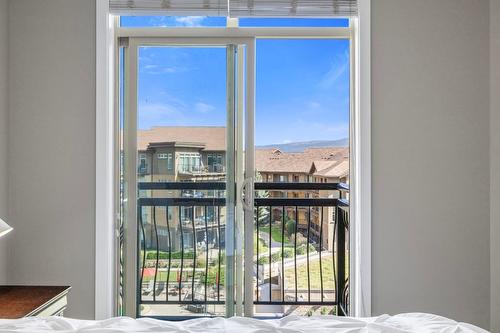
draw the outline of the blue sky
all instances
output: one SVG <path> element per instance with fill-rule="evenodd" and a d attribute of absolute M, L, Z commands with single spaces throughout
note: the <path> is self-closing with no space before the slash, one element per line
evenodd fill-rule
<path fill-rule="evenodd" d="M 256 77 L 256 127 L 255 140 L 257 145 L 316 140 L 333 140 L 348 137 L 349 123 L 349 42 L 345 40 L 257 40 Z M 141 130 L 153 126 L 225 126 L 226 114 L 226 52 L 224 48 L 142 47 L 139 51 L 139 94 L 138 123 Z M 224 26 L 226 18 L 186 17 L 122 17 L 122 26 Z M 277 25 L 282 26 L 345 26 L 346 20 L 330 20 L 242 19 L 239 26 Z"/>

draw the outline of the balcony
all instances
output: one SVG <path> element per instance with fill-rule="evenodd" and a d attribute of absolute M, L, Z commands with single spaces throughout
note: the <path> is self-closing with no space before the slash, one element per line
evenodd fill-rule
<path fill-rule="evenodd" d="M 189 175 L 192 176 L 208 174 L 217 175 L 224 175 L 225 173 L 225 167 L 226 166 L 217 164 L 215 165 L 210 165 L 202 166 L 204 165 L 186 167 L 181 165 L 178 170 L 179 174 Z"/>
<path fill-rule="evenodd" d="M 300 313 L 301 308 L 326 310 L 339 315 L 347 315 L 349 306 L 349 236 L 349 202 L 345 198 L 349 190 L 347 185 L 334 183 L 255 183 L 254 261 L 252 267 L 254 278 L 254 302 L 256 314 L 282 314 Z M 225 198 L 225 182 L 166 182 L 162 183 L 139 183 L 140 196 L 138 200 L 140 243 L 140 306 L 150 308 L 155 316 L 168 316 L 174 313 L 179 317 L 219 315 L 224 306 L 225 250 L 224 236 L 226 219 Z M 267 197 L 270 191 L 320 191 L 336 194 L 326 198 L 309 198 Z M 167 197 L 166 193 L 197 193 L 191 196 Z"/>

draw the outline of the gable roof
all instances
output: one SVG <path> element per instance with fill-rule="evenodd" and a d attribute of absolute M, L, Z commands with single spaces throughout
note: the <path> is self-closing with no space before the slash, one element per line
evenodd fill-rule
<path fill-rule="evenodd" d="M 346 147 L 324 147 L 320 148 L 308 148 L 301 152 L 284 152 L 277 148 L 255 149 L 255 167 L 259 172 L 278 173 L 295 173 L 310 174 L 327 177 L 343 177 L 348 175 L 349 171 L 349 149 Z M 221 126 L 197 126 L 193 127 L 179 126 L 160 126 L 145 130 L 137 130 L 137 140 L 138 150 L 145 151 L 148 147 L 169 146 L 183 146 L 196 147 L 208 151 L 226 151 L 226 128 Z"/>
<path fill-rule="evenodd" d="M 261 172 L 303 173 L 308 174 L 312 172 L 325 171 L 329 171 L 343 161 L 348 161 L 348 148 L 338 147 L 331 147 L 329 148 L 310 148 L 306 149 L 302 152 L 286 153 L 274 148 L 268 149 L 256 149 L 256 169 Z M 327 177 L 334 177 L 335 172 L 339 172 L 343 169 L 339 168 L 330 172 Z M 347 164 L 347 173 L 348 171 L 348 162 Z"/>
<path fill-rule="evenodd" d="M 343 160 L 321 161 L 314 161 L 311 167 L 310 173 L 317 176 L 321 176 L 329 178 L 340 178 L 348 176 L 349 172 L 349 162 L 348 158 Z"/>

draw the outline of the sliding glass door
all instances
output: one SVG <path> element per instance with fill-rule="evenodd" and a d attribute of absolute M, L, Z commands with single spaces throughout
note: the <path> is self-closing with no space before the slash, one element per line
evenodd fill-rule
<path fill-rule="evenodd" d="M 122 121 L 119 127 L 122 140 L 120 182 L 122 225 L 120 292 L 123 300 L 122 314 L 178 319 L 206 316 L 231 316 L 236 315 L 270 317 L 292 314 L 349 314 L 350 261 L 349 192 L 351 158 L 352 68 L 352 44 L 348 28 L 306 29 L 284 28 L 193 28 L 159 30 L 119 30 L 120 62 Z"/>
<path fill-rule="evenodd" d="M 253 174 L 252 160 L 253 152 L 253 139 L 244 139 L 245 127 L 253 126 L 253 75 L 253 55 L 254 41 L 249 39 L 185 38 L 129 38 L 124 49 L 123 148 L 123 212 L 124 222 L 123 273 L 124 313 L 133 316 L 165 316 L 182 318 L 194 315 L 242 315 L 244 300 L 243 273 L 244 219 L 253 221 L 253 203 L 250 195 L 244 197 L 245 176 Z M 247 256 L 252 259 L 251 246 Z"/>

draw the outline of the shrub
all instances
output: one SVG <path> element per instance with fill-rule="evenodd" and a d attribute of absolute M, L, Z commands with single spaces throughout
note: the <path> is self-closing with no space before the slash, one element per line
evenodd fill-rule
<path fill-rule="evenodd" d="M 146 253 L 146 259 L 151 260 L 156 260 L 156 256 L 157 254 L 155 250 L 148 250 Z M 182 251 L 178 251 L 174 252 L 171 252 L 171 259 L 181 259 L 182 257 Z M 159 259 L 169 259 L 169 252 L 161 251 L 159 251 L 158 255 Z M 193 259 L 194 257 L 194 253 L 192 252 L 184 252 L 184 254 L 183 258 L 186 259 Z"/>
<path fill-rule="evenodd" d="M 297 246 L 296 251 L 297 255 L 302 255 L 306 254 L 306 250 L 305 246 L 301 245 L 299 246 Z"/>
<path fill-rule="evenodd" d="M 307 243 L 307 238 L 303 235 L 300 233 L 298 233 L 297 236 L 297 245 L 303 245 Z"/>
<path fill-rule="evenodd" d="M 284 251 L 284 258 L 290 258 L 294 256 L 294 252 L 293 248 L 285 248 Z"/>
<path fill-rule="evenodd" d="M 291 236 L 290 238 L 290 242 L 293 244 L 295 244 L 295 237 L 297 237 L 296 243 L 297 247 L 299 246 L 307 243 L 307 239 L 305 236 L 298 232 L 297 234 Z"/>
<path fill-rule="evenodd" d="M 206 266 L 206 259 L 204 258 L 198 258 L 196 262 L 196 267 L 199 268 L 205 268 Z"/>
<path fill-rule="evenodd" d="M 271 257 L 271 261 L 274 262 L 279 261 L 281 258 L 281 252 L 276 252 L 272 254 Z"/>
<path fill-rule="evenodd" d="M 262 256 L 264 257 L 260 257 L 258 260 L 258 264 L 261 265 L 268 264 L 269 262 L 269 258 L 266 256 Z"/>
<path fill-rule="evenodd" d="M 291 236 L 295 233 L 295 220 L 291 219 L 287 219 L 289 220 L 285 222 L 287 223 L 285 224 L 287 232 L 288 235 Z"/>
<path fill-rule="evenodd" d="M 297 246 L 297 255 L 303 255 L 307 254 L 307 245 L 305 244 L 301 244 L 303 245 Z M 309 244 L 309 253 L 311 253 L 315 252 L 315 249 L 313 245 Z"/>

